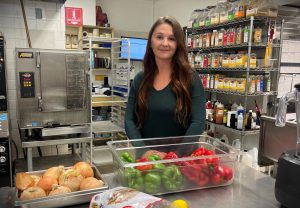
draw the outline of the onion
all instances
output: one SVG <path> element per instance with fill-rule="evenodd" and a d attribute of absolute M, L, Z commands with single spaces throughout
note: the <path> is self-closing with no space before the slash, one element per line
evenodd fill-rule
<path fill-rule="evenodd" d="M 56 184 L 55 183 L 52 187 L 52 190 L 49 194 L 49 196 L 58 195 L 68 193 L 72 192 L 71 191 L 71 189 L 67 187 L 58 185 Z"/>
<path fill-rule="evenodd" d="M 65 171 L 60 175 L 59 180 L 59 185 L 65 186 L 70 188 L 72 192 L 74 191 L 78 191 L 80 187 L 80 185 L 83 179 L 84 179 L 82 175 L 76 170 L 72 168 Z"/>
<path fill-rule="evenodd" d="M 37 186 L 37 184 L 41 178 L 40 176 L 36 175 L 29 175 L 33 178 L 34 182 L 34 185 L 32 186 Z"/>
<path fill-rule="evenodd" d="M 58 166 L 56 167 L 52 167 L 46 170 L 44 174 L 43 173 L 43 177 L 49 176 L 53 178 L 58 179 L 62 172 L 63 172 L 64 168 L 64 166 Z"/>
<path fill-rule="evenodd" d="M 34 185 L 34 180 L 29 174 L 24 172 L 21 172 L 16 174 L 16 185 L 17 189 L 21 190 L 22 191 Z"/>
<path fill-rule="evenodd" d="M 89 177 L 85 178 L 81 183 L 80 186 L 80 190 L 85 190 L 99 188 L 103 186 L 104 184 L 102 180 L 99 180 L 93 177 Z"/>
<path fill-rule="evenodd" d="M 78 171 L 82 176 L 86 178 L 87 177 L 93 177 L 94 175 L 93 169 L 92 168 L 90 164 L 86 162 L 81 161 L 81 162 L 76 163 L 73 167 L 74 167 L 74 169 Z"/>
<path fill-rule="evenodd" d="M 21 193 L 20 199 L 23 200 L 30 200 L 43 197 L 46 197 L 46 193 L 45 192 L 42 188 L 38 187 L 30 187 L 26 189 Z"/>
<path fill-rule="evenodd" d="M 54 184 L 58 184 L 58 183 L 57 179 L 53 178 L 49 176 L 43 176 L 39 181 L 37 184 L 37 186 L 41 187 L 43 190 L 47 191 L 47 192 L 52 190 L 52 185 Z"/>

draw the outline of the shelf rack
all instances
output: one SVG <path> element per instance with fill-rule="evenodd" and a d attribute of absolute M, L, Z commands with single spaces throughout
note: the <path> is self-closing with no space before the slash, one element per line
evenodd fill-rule
<path fill-rule="evenodd" d="M 129 91 L 130 77 L 130 41 L 126 38 L 107 38 L 92 37 L 88 38 L 83 38 L 82 41 L 84 42 L 88 42 L 89 47 L 90 59 L 89 63 L 90 67 L 90 73 L 94 70 L 98 70 L 93 68 L 94 56 L 94 51 L 99 49 L 92 46 L 95 44 L 107 43 L 111 44 L 111 48 L 105 48 L 105 50 L 109 49 L 110 52 L 111 68 L 104 70 L 108 72 L 111 79 L 111 94 L 110 98 L 99 102 L 102 104 L 106 104 L 111 107 L 111 119 L 106 121 L 92 121 L 92 126 L 93 138 L 95 138 L 95 135 L 110 134 L 112 139 L 120 132 L 125 132 L 124 127 L 124 123 L 125 109 L 127 101 Z M 90 149 L 92 157 L 92 161 L 97 165 L 103 165 L 103 160 L 99 157 L 106 157 L 108 153 L 106 145 L 97 146 L 93 145 Z M 127 51 L 121 51 L 126 53 L 128 53 L 127 58 L 120 58 L 121 49 L 120 51 L 121 41 L 127 42 Z M 103 138 L 104 143 L 108 139 L 107 137 Z M 96 139 L 97 141 L 102 140 L 101 138 Z M 98 69 L 103 71 L 103 69 Z"/>
<path fill-rule="evenodd" d="M 277 92 L 276 91 L 264 92 L 260 92 L 250 93 L 246 92 L 230 91 L 222 90 L 218 89 L 214 89 L 206 88 L 205 91 L 208 92 L 212 92 L 217 93 L 230 95 L 245 96 L 262 96 L 273 95 L 277 95 Z"/>
<path fill-rule="evenodd" d="M 245 50 L 247 54 L 247 67 L 243 68 L 224 68 L 220 67 L 216 68 L 209 67 L 205 68 L 192 64 L 193 69 L 200 73 L 207 74 L 221 72 L 228 73 L 233 72 L 237 72 L 238 74 L 245 73 L 246 83 L 250 83 L 250 75 L 254 73 L 265 73 L 272 77 L 271 90 L 270 92 L 261 92 L 249 93 L 248 87 L 246 87 L 244 92 L 229 91 L 218 89 L 214 89 L 206 88 L 205 91 L 209 93 L 214 93 L 218 94 L 242 96 L 244 100 L 243 107 L 244 105 L 244 118 L 246 115 L 248 97 L 259 96 L 273 96 L 267 99 L 273 98 L 275 103 L 277 92 L 277 85 L 279 77 L 278 75 L 280 66 L 280 56 L 282 48 L 282 37 L 284 20 L 277 18 L 255 17 L 251 16 L 251 17 L 244 18 L 216 25 L 194 28 L 187 28 L 186 33 L 186 38 L 188 41 L 188 36 L 192 36 L 224 28 L 225 29 L 241 25 L 245 26 L 245 25 L 249 26 L 249 36 L 248 43 L 233 45 L 210 47 L 207 48 L 203 47 L 187 48 L 189 53 L 195 53 L 197 52 L 204 53 L 224 51 L 224 52 L 241 50 Z M 268 45 L 266 42 L 257 44 L 252 42 L 254 26 L 259 26 L 265 28 L 270 28 L 271 24 L 277 25 L 280 21 L 280 30 L 276 36 L 277 40 L 272 42 L 272 51 L 275 51 L 279 53 L 273 53 L 273 57 L 277 64 L 271 68 L 258 67 L 256 68 L 250 68 L 250 54 L 254 51 L 263 51 Z M 259 129 L 251 131 L 245 130 L 244 119 L 243 119 L 243 129 L 241 130 L 234 129 L 207 121 L 206 124 L 210 126 L 214 126 L 220 129 L 228 130 L 241 136 L 242 148 L 244 143 L 243 138 L 248 135 L 255 135 L 259 133 Z"/>
<path fill-rule="evenodd" d="M 209 30 L 216 29 L 225 28 L 242 25 L 250 24 L 252 20 L 256 25 L 259 24 L 263 24 L 268 21 L 270 20 L 274 20 L 274 18 L 260 17 L 245 17 L 247 18 L 243 18 L 229 22 L 217 24 L 217 25 L 206 26 L 194 28 L 187 28 L 187 32 L 190 33 L 196 33 L 203 32 Z"/>
<path fill-rule="evenodd" d="M 259 134 L 260 133 L 260 129 L 250 130 L 240 130 L 231 128 L 221 124 L 217 124 L 206 120 L 206 124 L 217 127 L 220 129 L 221 129 L 232 132 L 236 134 L 238 134 L 242 136 L 253 135 Z"/>
<path fill-rule="evenodd" d="M 251 44 L 245 43 L 243 44 L 238 44 L 232 45 L 220 46 L 204 48 L 203 47 L 201 48 L 198 47 L 194 48 L 188 48 L 188 52 L 199 52 L 216 51 L 228 49 L 238 49 L 236 50 L 244 49 L 248 49 L 246 48 L 251 47 L 253 49 L 261 49 L 266 47 L 268 45 L 263 43 L 259 44 Z M 272 48 L 275 48 L 280 47 L 280 44 L 272 44 Z"/>
<path fill-rule="evenodd" d="M 248 68 L 221 68 L 223 67 L 217 68 L 208 67 L 204 68 L 196 65 L 192 68 L 195 70 L 203 72 L 211 72 L 226 71 L 241 72 L 245 73 L 247 69 Z M 270 68 L 262 67 L 258 67 L 256 68 L 250 68 L 249 73 L 262 72 L 266 72 L 279 71 L 279 68 Z"/>

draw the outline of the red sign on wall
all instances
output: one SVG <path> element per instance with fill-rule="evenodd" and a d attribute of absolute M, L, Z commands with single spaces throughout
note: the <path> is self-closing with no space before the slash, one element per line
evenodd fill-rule
<path fill-rule="evenodd" d="M 82 8 L 65 7 L 65 24 L 69 26 L 82 26 L 83 24 L 83 17 Z"/>

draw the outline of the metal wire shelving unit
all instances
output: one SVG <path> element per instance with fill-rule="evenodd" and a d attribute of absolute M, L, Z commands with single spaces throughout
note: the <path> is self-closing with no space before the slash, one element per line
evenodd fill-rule
<path fill-rule="evenodd" d="M 279 77 L 280 60 L 280 56 L 282 48 L 282 37 L 284 20 L 276 18 L 256 17 L 251 16 L 246 18 L 241 19 L 230 22 L 214 25 L 195 28 L 187 28 L 186 33 L 186 37 L 188 41 L 188 36 L 195 36 L 216 30 L 224 28 L 226 29 L 241 26 L 249 26 L 249 38 L 247 43 L 233 45 L 206 47 L 201 47 L 187 48 L 188 53 L 199 53 L 222 52 L 229 52 L 242 50 L 247 52 L 247 64 L 244 68 L 202 67 L 200 65 L 192 64 L 193 69 L 197 71 L 201 74 L 213 74 L 222 73 L 235 76 L 235 74 L 241 75 L 243 74 L 246 79 L 246 83 L 250 83 L 250 75 L 257 74 L 267 74 L 273 77 L 270 92 L 260 92 L 250 93 L 247 86 L 244 92 L 236 91 L 230 91 L 222 89 L 207 88 L 204 92 L 210 93 L 206 95 L 214 94 L 217 96 L 222 95 L 230 95 L 242 97 L 244 109 L 244 118 L 246 117 L 246 113 L 248 101 L 248 97 L 260 96 L 258 97 L 273 96 L 269 98 L 274 98 L 274 103 L 275 103 L 277 92 L 277 85 Z M 250 54 L 254 51 L 264 51 L 268 46 L 278 53 L 273 53 L 273 57 L 276 63 L 273 67 L 262 67 L 250 68 Z M 275 25 L 275 29 L 278 24 L 280 29 L 275 40 L 271 45 L 267 42 L 257 43 L 252 43 L 254 28 L 254 26 L 257 26 L 266 28 L 271 26 L 271 24 Z M 245 136 L 257 134 L 259 133 L 259 128 L 252 131 L 246 130 L 244 125 L 245 121 L 243 121 L 243 129 L 239 130 L 233 129 L 223 125 L 216 124 L 212 122 L 206 121 L 206 125 L 218 127 L 217 128 L 229 131 L 241 136 L 243 146 L 243 139 Z"/>
<path fill-rule="evenodd" d="M 106 141 L 115 139 L 120 138 L 119 133 L 125 132 L 124 127 L 124 121 L 125 109 L 129 92 L 130 82 L 130 41 L 126 38 L 109 38 L 90 37 L 86 38 L 83 38 L 82 42 L 88 42 L 89 48 L 88 48 L 90 55 L 89 63 L 90 65 L 90 74 L 94 70 L 100 70 L 95 68 L 94 67 L 94 50 L 110 50 L 110 67 L 104 71 L 108 72 L 108 75 L 111 80 L 111 98 L 104 101 L 95 102 L 100 105 L 102 104 L 110 106 L 111 110 L 111 116 L 109 120 L 101 121 L 91 121 L 92 127 L 93 141 L 101 142 L 102 140 L 102 145 L 94 145 L 87 150 L 91 152 L 92 157 L 91 161 L 96 165 L 104 165 L 112 162 L 112 158 L 107 146 L 106 145 Z M 97 135 L 107 135 L 107 133 L 110 137 L 96 138 Z M 121 41 L 126 46 L 126 50 L 121 49 Z M 106 48 L 101 47 L 102 44 L 110 44 L 110 48 L 104 47 Z M 121 52 L 127 54 L 126 57 L 128 58 L 121 58 Z M 95 47 L 95 43 L 99 45 L 99 47 Z M 92 115 L 92 109 L 91 112 Z"/>

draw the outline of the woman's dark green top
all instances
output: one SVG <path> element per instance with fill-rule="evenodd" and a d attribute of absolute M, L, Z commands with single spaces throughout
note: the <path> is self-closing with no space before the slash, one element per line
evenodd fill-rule
<path fill-rule="evenodd" d="M 153 87 L 147 99 L 148 105 L 148 111 L 146 115 L 143 127 L 141 129 L 137 129 L 136 125 L 137 119 L 135 112 L 135 105 L 138 94 L 138 90 L 140 85 L 143 74 L 143 72 L 139 72 L 135 77 L 132 83 L 129 94 L 125 117 L 125 127 L 126 133 L 129 139 L 151 138 L 176 136 L 193 135 L 199 135 L 204 131 L 205 121 L 205 97 L 203 87 L 200 79 L 197 73 L 195 72 L 190 86 L 191 100 L 191 117 L 186 128 L 182 126 L 174 116 L 174 111 L 176 104 L 176 97 L 171 88 L 171 83 L 161 90 L 157 90 Z M 139 146 L 144 144 L 140 143 Z"/>

